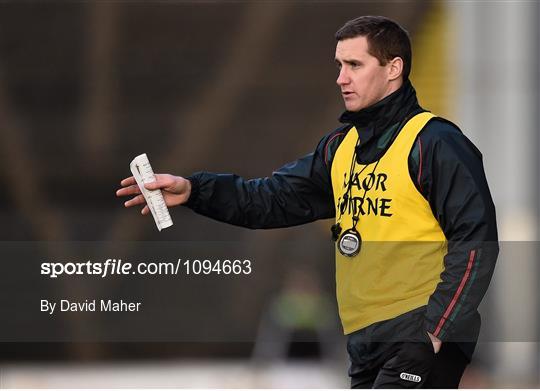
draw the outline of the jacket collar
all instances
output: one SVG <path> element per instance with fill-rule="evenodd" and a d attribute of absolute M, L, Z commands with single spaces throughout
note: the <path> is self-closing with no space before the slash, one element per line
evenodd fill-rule
<path fill-rule="evenodd" d="M 401 122 L 413 112 L 421 109 L 418 103 L 415 90 L 410 81 L 408 79 L 399 89 L 373 105 L 361 110 L 357 112 L 346 111 L 340 116 L 339 121 L 343 123 L 348 123 L 354 125 L 358 131 L 363 143 L 374 136 L 382 134 L 384 130 L 390 126 Z"/>

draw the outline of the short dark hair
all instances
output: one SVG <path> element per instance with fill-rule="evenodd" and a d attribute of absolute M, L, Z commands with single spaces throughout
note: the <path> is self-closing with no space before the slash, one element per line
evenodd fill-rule
<path fill-rule="evenodd" d="M 411 68 L 412 56 L 411 44 L 408 32 L 397 23 L 391 19 L 381 16 L 362 16 L 346 22 L 336 33 L 334 38 L 338 41 L 361 36 L 365 36 L 368 42 L 368 51 L 372 56 L 376 57 L 381 65 L 385 65 L 391 60 L 396 57 L 400 57 L 403 61 L 403 81 L 407 80 L 409 76 Z"/>

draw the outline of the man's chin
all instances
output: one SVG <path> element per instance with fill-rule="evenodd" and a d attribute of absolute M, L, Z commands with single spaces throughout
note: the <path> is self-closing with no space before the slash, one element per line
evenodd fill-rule
<path fill-rule="evenodd" d="M 354 112 L 359 111 L 363 108 L 359 106 L 361 105 L 355 104 L 349 104 L 345 103 L 345 107 L 347 111 Z"/>
<path fill-rule="evenodd" d="M 352 112 L 354 112 L 362 110 L 365 107 L 357 100 L 345 100 L 344 98 L 344 105 L 346 110 Z"/>

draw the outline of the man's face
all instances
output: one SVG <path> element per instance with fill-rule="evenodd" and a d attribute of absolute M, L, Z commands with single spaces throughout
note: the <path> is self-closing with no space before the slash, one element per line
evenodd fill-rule
<path fill-rule="evenodd" d="M 348 111 L 359 111 L 379 101 L 394 91 L 395 83 L 390 80 L 390 63 L 382 66 L 377 58 L 368 53 L 368 42 L 366 37 L 360 36 L 355 38 L 345 39 L 337 42 L 335 57 L 336 64 L 340 72 L 336 82 L 340 87 L 345 106 Z"/>

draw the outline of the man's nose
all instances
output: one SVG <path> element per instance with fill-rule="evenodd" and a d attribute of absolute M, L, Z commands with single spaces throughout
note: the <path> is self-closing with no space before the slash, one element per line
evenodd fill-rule
<path fill-rule="evenodd" d="M 350 79 L 344 67 L 343 66 L 340 70 L 336 83 L 340 86 L 347 84 L 350 82 Z"/>

